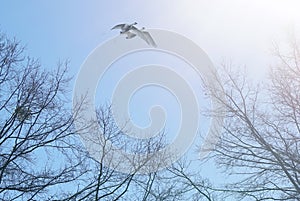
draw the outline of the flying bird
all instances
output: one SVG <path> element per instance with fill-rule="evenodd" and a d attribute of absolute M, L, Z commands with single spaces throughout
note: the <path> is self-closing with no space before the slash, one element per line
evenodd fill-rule
<path fill-rule="evenodd" d="M 143 29 L 138 29 L 137 27 L 133 26 L 137 24 L 135 21 L 135 23 L 129 24 L 119 24 L 113 27 L 112 29 L 121 29 L 120 34 L 127 34 L 126 39 L 131 39 L 135 37 L 135 36 L 139 36 L 142 39 L 149 45 L 154 47 L 158 47 L 157 46 L 149 32 L 145 31 L 145 27 L 141 28 Z"/>

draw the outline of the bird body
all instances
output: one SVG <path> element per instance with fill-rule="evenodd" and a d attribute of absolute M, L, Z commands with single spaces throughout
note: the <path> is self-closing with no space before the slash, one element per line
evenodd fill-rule
<path fill-rule="evenodd" d="M 130 39 L 135 37 L 137 35 L 129 31 L 125 32 L 124 34 L 128 35 L 126 37 L 126 39 Z"/>

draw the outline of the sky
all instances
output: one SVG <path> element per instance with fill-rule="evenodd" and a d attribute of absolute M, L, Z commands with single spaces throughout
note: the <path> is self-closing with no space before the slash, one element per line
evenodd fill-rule
<path fill-rule="evenodd" d="M 43 64 L 50 67 L 56 65 L 59 60 L 70 59 L 72 68 L 75 74 L 86 57 L 97 45 L 114 36 L 117 32 L 111 32 L 110 28 L 114 25 L 121 22 L 132 22 L 136 21 L 142 26 L 149 28 L 156 28 L 165 29 L 177 32 L 193 40 L 208 54 L 215 64 L 219 64 L 224 60 L 231 60 L 238 65 L 246 65 L 258 74 L 266 64 L 267 66 L 271 57 L 270 52 L 273 41 L 287 40 L 288 35 L 298 29 L 299 30 L 300 13 L 298 12 L 300 5 L 296 0 L 256 0 L 252 1 L 238 0 L 199 0 L 175 1 L 167 0 L 161 1 L 155 0 L 147 3 L 135 0 L 121 2 L 117 1 L 73 1 L 69 0 L 63 1 L 40 1 L 36 0 L 22 1 L 13 0 L 2 2 L 2 11 L 0 15 L 0 29 L 11 36 L 14 36 L 26 45 L 28 53 L 32 56 L 40 59 Z"/>
<path fill-rule="evenodd" d="M 0 25 L 0 30 L 10 37 L 14 37 L 26 46 L 26 51 L 28 55 L 39 59 L 43 66 L 50 69 L 55 67 L 59 61 L 70 60 L 70 74 L 76 76 L 82 64 L 88 55 L 100 44 L 118 35 L 118 31 L 110 31 L 111 27 L 119 23 L 128 23 L 137 22 L 142 27 L 169 30 L 180 34 L 192 40 L 207 53 L 217 69 L 221 63 L 230 61 L 237 66 L 245 66 L 251 76 L 258 78 L 264 78 L 268 68 L 274 61 L 272 54 L 272 46 L 274 42 L 280 44 L 285 42 L 300 33 L 300 1 L 294 0 L 189 0 L 182 1 L 178 0 L 164 0 L 140 1 L 136 0 L 120 1 L 98 1 L 94 0 L 80 1 L 67 0 L 61 1 L 57 0 L 47 1 L 32 0 L 22 1 L 11 0 L 1 2 Z M 160 96 L 166 95 L 165 102 L 169 101 L 170 95 L 159 91 Z M 147 106 L 153 104 L 145 101 Z M 144 112 L 141 108 L 138 112 Z"/>

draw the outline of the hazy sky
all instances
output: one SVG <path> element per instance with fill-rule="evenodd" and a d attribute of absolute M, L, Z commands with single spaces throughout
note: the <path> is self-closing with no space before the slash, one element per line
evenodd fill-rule
<path fill-rule="evenodd" d="M 110 31 L 111 27 L 120 22 L 138 22 L 140 26 L 170 30 L 188 37 L 200 46 L 208 55 L 217 68 L 222 61 L 231 61 L 238 65 L 246 65 L 252 75 L 263 75 L 266 68 L 272 62 L 271 51 L 273 42 L 280 43 L 286 41 L 294 34 L 300 34 L 300 1 L 296 0 L 186 0 L 163 0 L 141 1 L 137 0 L 119 1 L 115 0 L 109 1 L 89 0 L 85 1 L 63 0 L 46 1 L 34 0 L 21 1 L 11 0 L 1 2 L 0 23 L 0 29 L 11 37 L 15 37 L 25 45 L 27 53 L 31 56 L 39 59 L 43 65 L 49 68 L 56 66 L 59 60 L 70 59 L 71 74 L 76 75 L 81 65 L 90 52 L 101 43 L 117 35 L 119 31 Z"/>
<path fill-rule="evenodd" d="M 147 2 L 135 0 L 123 1 L 98 1 L 94 0 L 82 1 L 74 1 L 70 0 L 60 1 L 56 0 L 50 1 L 42 1 L 34 0 L 20 1 L 13 0 L 1 2 L 0 29 L 11 36 L 15 36 L 25 44 L 29 53 L 33 56 L 41 59 L 42 63 L 50 67 L 56 64 L 58 60 L 67 58 L 71 60 L 71 67 L 75 73 L 89 52 L 99 44 L 116 35 L 116 31 L 111 33 L 110 28 L 118 22 L 132 22 L 136 21 L 142 26 L 172 30 L 188 37 L 196 42 L 211 58 L 216 65 L 224 59 L 233 61 L 238 64 L 247 65 L 252 68 L 261 69 L 268 61 L 269 50 L 272 46 L 272 41 L 286 40 L 289 33 L 300 26 L 300 2 L 296 0 L 225 0 L 187 0 L 183 1 L 169 0 L 160 1 L 156 0 Z"/>

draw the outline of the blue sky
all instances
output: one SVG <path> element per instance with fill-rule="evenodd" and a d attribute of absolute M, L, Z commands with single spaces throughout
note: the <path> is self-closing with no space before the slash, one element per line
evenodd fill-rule
<path fill-rule="evenodd" d="M 147 2 L 135 0 L 125 1 L 73 1 L 69 0 L 61 1 L 40 1 L 36 0 L 22 1 L 13 0 L 1 2 L 0 25 L 1 30 L 12 36 L 14 36 L 27 46 L 27 50 L 30 55 L 40 59 L 43 64 L 50 67 L 56 65 L 58 60 L 71 59 L 71 69 L 76 73 L 85 58 L 97 45 L 114 36 L 117 32 L 111 32 L 110 28 L 118 22 L 132 22 L 136 21 L 142 26 L 172 30 L 188 37 L 196 42 L 211 58 L 215 63 L 219 63 L 224 59 L 230 59 L 239 64 L 248 65 L 261 70 L 261 66 L 267 63 L 266 56 L 270 56 L 269 51 L 273 40 L 277 41 L 282 39 L 286 39 L 287 35 L 295 29 L 299 29 L 300 15 L 297 11 L 300 5 L 296 0 L 258 0 L 250 1 L 230 0 L 226 1 L 218 0 L 200 0 L 174 1 L 168 0 L 160 1 L 156 0 Z"/>
<path fill-rule="evenodd" d="M 56 0 L 50 1 L 29 0 L 23 1 L 10 0 L 1 2 L 0 29 L 11 37 L 15 37 L 25 45 L 27 54 L 39 59 L 44 66 L 48 68 L 55 67 L 59 60 L 70 59 L 70 74 L 77 75 L 81 65 L 90 52 L 101 43 L 117 35 L 119 31 L 110 31 L 111 27 L 120 22 L 138 22 L 140 26 L 170 30 L 181 34 L 189 38 L 199 45 L 209 56 L 216 67 L 224 60 L 229 60 L 238 65 L 246 65 L 251 75 L 263 77 L 269 64 L 273 63 L 271 51 L 273 41 L 280 43 L 289 39 L 293 33 L 299 34 L 300 16 L 300 3 L 294 0 L 204 0 L 167 0 L 140 1 L 136 0 L 124 1 L 98 1 L 94 0 L 82 1 L 67 0 L 63 1 Z"/>

